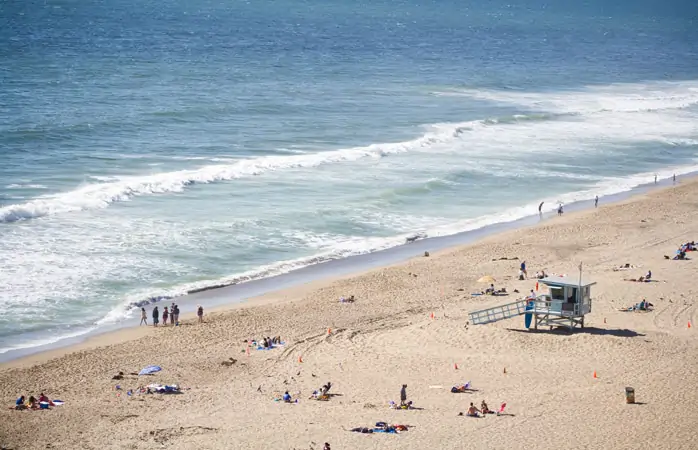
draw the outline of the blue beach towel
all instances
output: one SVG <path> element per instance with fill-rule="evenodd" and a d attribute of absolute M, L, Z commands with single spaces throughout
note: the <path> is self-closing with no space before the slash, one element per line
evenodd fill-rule
<path fill-rule="evenodd" d="M 156 366 L 152 365 L 144 368 L 139 372 L 139 375 L 145 375 L 152 374 L 158 372 L 162 370 L 160 366 Z"/>
<path fill-rule="evenodd" d="M 282 342 L 278 344 L 273 344 L 271 347 L 267 348 L 260 346 L 257 347 L 257 350 L 269 350 L 277 348 L 277 347 L 285 345 L 285 342 Z"/>

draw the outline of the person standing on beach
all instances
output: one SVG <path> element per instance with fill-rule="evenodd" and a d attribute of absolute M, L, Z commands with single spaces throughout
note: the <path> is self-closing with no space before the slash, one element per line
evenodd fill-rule
<path fill-rule="evenodd" d="M 657 184 L 657 174 L 655 174 L 654 177 L 654 183 Z"/>
<path fill-rule="evenodd" d="M 146 311 L 144 307 L 142 307 L 141 310 L 141 318 L 140 325 L 141 325 L 145 324 L 147 327 L 147 315 Z"/>
<path fill-rule="evenodd" d="M 676 181 L 676 174 L 673 174 L 673 182 L 675 185 Z"/>
<path fill-rule="evenodd" d="M 527 278 L 526 262 L 525 260 L 521 262 L 520 269 L 521 273 L 523 274 L 524 278 Z"/>
<path fill-rule="evenodd" d="M 401 406 L 403 406 L 406 404 L 407 398 L 406 390 L 407 386 L 406 384 L 403 384 L 400 392 L 400 396 Z"/>
<path fill-rule="evenodd" d="M 171 325 L 175 326 L 175 318 L 176 320 L 175 313 L 175 306 L 176 306 L 174 302 L 172 302 L 170 309 L 170 321 Z"/>
<path fill-rule="evenodd" d="M 564 205 L 560 204 L 557 211 L 558 215 L 558 216 L 562 216 L 564 211 L 563 210 L 563 206 Z"/>
<path fill-rule="evenodd" d="M 168 324 L 168 320 L 169 316 L 168 307 L 166 306 L 165 305 L 162 316 L 163 320 L 163 326 L 165 326 L 165 328 Z"/>
<path fill-rule="evenodd" d="M 595 208 L 598 207 L 598 203 L 599 199 L 598 196 L 599 195 L 595 196 Z"/>
<path fill-rule="evenodd" d="M 174 307 L 173 324 L 176 326 L 180 325 L 179 324 L 179 313 L 180 311 L 178 305 L 175 304 Z"/>
<path fill-rule="evenodd" d="M 197 310 L 197 314 L 199 323 L 203 323 L 203 307 L 200 305 L 199 305 Z"/>
<path fill-rule="evenodd" d="M 538 210 L 540 219 L 541 217 L 542 219 L 542 209 L 544 202 L 541 202 L 539 205 Z"/>
<path fill-rule="evenodd" d="M 159 318 L 159 313 L 158 308 L 159 307 L 155 306 L 152 313 L 153 322 L 153 326 L 156 327 L 158 326 Z"/>

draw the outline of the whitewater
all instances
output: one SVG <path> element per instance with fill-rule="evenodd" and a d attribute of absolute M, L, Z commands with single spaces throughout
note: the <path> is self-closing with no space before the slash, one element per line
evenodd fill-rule
<path fill-rule="evenodd" d="M 329 261 L 360 261 L 368 253 L 377 262 L 417 234 L 438 237 L 485 229 L 537 214 L 538 205 L 544 201 L 544 211 L 622 192 L 698 170 L 698 31 L 690 19 L 667 10 L 632 11 L 598 1 L 561 8 L 534 1 L 521 6 L 499 1 L 468 5 L 449 0 L 433 5 L 378 1 L 360 7 L 350 2 L 245 2 L 173 1 L 154 14 L 146 2 L 111 0 L 101 2 L 6 3 L 0 6 L 8 26 L 0 28 L 0 53 L 9 68 L 0 87 L 0 353 L 1 359 L 137 322 L 137 309 L 179 298 L 186 313 L 191 291 L 204 303 L 225 291 L 205 289 L 228 285 L 253 286 L 280 274 L 321 273 Z"/>

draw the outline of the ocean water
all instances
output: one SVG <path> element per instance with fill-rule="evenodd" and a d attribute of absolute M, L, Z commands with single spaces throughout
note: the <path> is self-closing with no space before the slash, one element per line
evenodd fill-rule
<path fill-rule="evenodd" d="M 622 192 L 653 180 L 698 171 L 698 6 L 692 1 L 609 2 L 593 0 L 572 7 L 538 1 L 513 1 L 192 0 L 8 0 L 0 3 L 0 353 L 57 341 L 135 318 L 133 304 L 210 286 L 271 276 L 315 263 L 393 247 L 420 231 L 432 236 L 453 234 L 532 214 L 541 200 L 545 207 Z"/>

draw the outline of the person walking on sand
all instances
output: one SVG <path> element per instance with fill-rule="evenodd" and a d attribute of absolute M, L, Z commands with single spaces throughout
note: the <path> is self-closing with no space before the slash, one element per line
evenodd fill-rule
<path fill-rule="evenodd" d="M 153 322 L 153 326 L 156 327 L 158 326 L 159 318 L 159 313 L 158 308 L 159 307 L 155 306 L 152 313 Z"/>
<path fill-rule="evenodd" d="M 525 260 L 521 262 L 520 266 L 520 270 L 524 277 L 525 278 L 527 278 L 528 277 L 526 267 L 526 262 Z"/>
<path fill-rule="evenodd" d="M 657 174 L 655 174 L 654 177 L 654 184 L 657 184 Z"/>
<path fill-rule="evenodd" d="M 203 307 L 200 305 L 199 304 L 197 311 L 198 321 L 199 323 L 203 323 L 203 313 L 204 315 Z"/>
<path fill-rule="evenodd" d="M 403 384 L 400 392 L 400 396 L 401 406 L 403 406 L 406 404 L 407 398 L 406 390 L 407 386 L 406 384 Z"/>
<path fill-rule="evenodd" d="M 564 205 L 560 204 L 557 211 L 558 216 L 562 216 L 564 211 L 563 210 L 563 206 Z"/>
<path fill-rule="evenodd" d="M 146 311 L 144 307 L 142 307 L 141 310 L 141 318 L 140 325 L 141 325 L 145 324 L 147 327 L 147 315 Z"/>
<path fill-rule="evenodd" d="M 598 203 L 599 199 L 598 195 L 596 196 L 595 197 L 594 204 L 596 209 L 598 207 Z"/>

